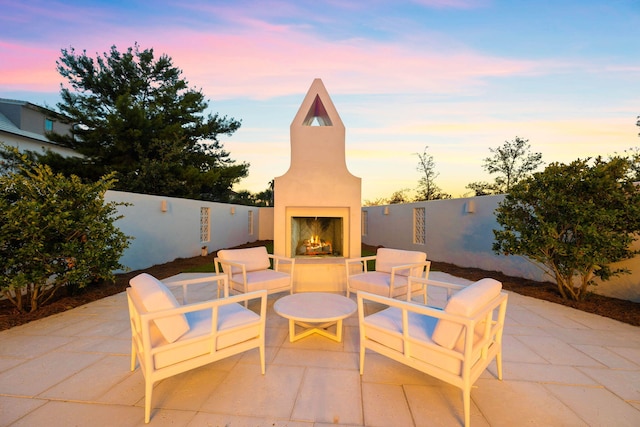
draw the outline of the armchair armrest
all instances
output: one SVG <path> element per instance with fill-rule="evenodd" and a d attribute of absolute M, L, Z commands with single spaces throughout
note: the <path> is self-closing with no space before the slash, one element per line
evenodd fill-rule
<path fill-rule="evenodd" d="M 421 277 L 413 276 L 409 276 L 409 282 L 411 286 L 415 283 L 421 283 L 425 288 L 425 292 L 428 297 L 428 290 L 429 286 L 433 287 L 442 288 L 446 290 L 446 298 L 445 302 L 449 300 L 454 293 L 463 289 L 469 285 L 457 284 L 441 281 Z"/>
<path fill-rule="evenodd" d="M 242 282 L 243 292 L 246 293 L 248 289 L 246 289 L 247 283 L 247 273 L 245 264 L 226 260 L 216 257 L 214 260 L 214 262 L 217 275 L 219 272 L 219 266 L 221 266 L 223 273 L 227 275 L 231 287 L 231 282 L 233 282 L 233 267 L 240 269 L 242 276 Z"/>
<path fill-rule="evenodd" d="M 212 310 L 217 307 L 238 303 L 243 303 L 251 300 L 261 298 L 261 304 L 259 314 L 263 319 L 266 319 L 267 301 L 267 294 L 266 290 L 260 290 L 224 298 L 194 303 L 185 305 L 171 309 L 151 312 L 141 312 L 140 319 L 141 332 L 143 344 L 145 348 L 152 348 L 151 341 L 151 324 L 158 319 L 174 316 L 177 314 L 183 314 L 207 310 Z M 199 339 L 198 337 L 188 340 L 166 344 L 165 348 L 177 347 L 188 344 Z"/>
<path fill-rule="evenodd" d="M 350 264 L 361 263 L 362 265 L 362 270 L 360 271 L 368 272 L 368 261 L 373 261 L 376 259 L 376 255 L 373 255 L 369 256 L 346 259 L 345 262 L 347 274 L 348 277 L 350 274 Z"/>
<path fill-rule="evenodd" d="M 425 267 L 429 267 L 430 265 L 430 261 L 424 261 L 424 262 L 402 265 L 395 266 L 391 268 L 391 274 L 392 276 L 399 272 L 399 271 L 408 270 L 415 268 L 422 267 L 422 271 L 424 272 Z M 417 278 L 421 276 L 411 276 Z"/>
<path fill-rule="evenodd" d="M 290 274 L 293 275 L 293 271 L 295 266 L 295 258 L 286 257 L 277 255 L 269 254 L 268 255 L 269 259 L 273 260 L 273 270 L 278 271 L 280 271 L 280 262 L 284 263 L 285 264 L 290 265 Z"/>
<path fill-rule="evenodd" d="M 395 276 L 406 270 L 409 274 L 404 274 L 404 276 L 409 276 L 409 278 L 421 279 L 425 279 L 428 274 L 430 267 L 431 261 L 424 261 L 424 262 L 395 266 L 391 268 L 390 289 L 389 295 L 394 295 Z M 407 284 L 407 300 L 409 301 L 411 298 L 413 286 L 414 283 L 418 282 L 418 280 L 413 281 L 409 280 Z M 411 270 L 415 268 L 420 268 L 421 274 L 420 276 L 411 276 Z M 426 296 L 427 289 L 425 284 L 425 294 Z"/>
<path fill-rule="evenodd" d="M 474 349 L 482 348 L 483 354 L 486 354 L 487 347 L 493 341 L 493 337 L 501 333 L 506 309 L 507 294 L 503 292 L 497 300 L 488 303 L 477 311 L 475 315 L 467 317 L 448 313 L 441 309 L 377 295 L 362 291 L 357 293 L 359 319 L 360 325 L 366 325 L 366 318 L 364 308 L 364 301 L 371 301 L 389 307 L 393 307 L 402 311 L 402 336 L 404 341 L 410 341 L 411 339 L 408 329 L 407 313 L 414 313 L 434 318 L 439 320 L 444 320 L 460 324 L 463 328 L 461 333 L 464 341 L 461 351 L 444 347 L 434 343 L 429 345 L 438 348 L 438 351 L 450 355 L 456 355 L 456 358 L 461 358 L 460 353 L 470 355 Z M 493 320 L 493 311 L 499 308 L 498 318 Z M 483 326 L 481 331 L 476 332 L 476 327 L 484 322 Z M 476 333 L 480 335 L 474 339 Z"/>
<path fill-rule="evenodd" d="M 203 273 L 199 274 L 189 273 L 183 273 L 160 281 L 170 288 L 180 286 L 182 287 L 182 303 L 183 305 L 188 303 L 188 287 L 192 285 L 208 283 L 213 282 L 217 282 L 216 286 L 217 290 L 217 297 L 220 298 L 220 289 L 222 286 L 224 297 L 227 297 L 229 293 L 229 283 L 227 275 L 216 272 L 216 274 Z"/>

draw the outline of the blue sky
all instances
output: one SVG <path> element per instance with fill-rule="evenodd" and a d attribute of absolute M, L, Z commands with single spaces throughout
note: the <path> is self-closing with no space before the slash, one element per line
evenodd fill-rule
<path fill-rule="evenodd" d="M 235 188 L 256 192 L 264 190 L 271 179 L 285 173 L 289 165 L 289 127 L 314 77 L 322 79 L 346 127 L 347 165 L 353 174 L 362 178 L 364 201 L 390 196 L 394 191 L 418 187 L 417 155 L 427 146 L 439 173 L 435 183 L 456 198 L 465 195 L 468 182 L 494 179 L 482 169 L 482 160 L 495 148 L 517 136 L 528 139 L 534 151 L 542 152 L 545 163 L 616 153 L 640 145 L 636 117 L 640 112 L 640 7 L 639 1 L 493 1 L 489 0 L 253 1 L 17 1 L 0 0 L 0 96 L 54 106 L 62 79 L 54 69 L 61 49 L 71 47 L 94 56 L 116 45 L 121 52 L 138 41 L 141 47 L 170 55 L 192 87 L 200 88 L 210 102 L 211 111 L 243 120 L 241 130 L 222 141 L 234 160 L 251 163 L 250 175 Z"/>

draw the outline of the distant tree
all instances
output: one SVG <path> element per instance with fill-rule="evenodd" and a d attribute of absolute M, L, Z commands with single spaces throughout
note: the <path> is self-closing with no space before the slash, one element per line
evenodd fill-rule
<path fill-rule="evenodd" d="M 433 156 L 427 153 L 428 146 L 425 146 L 423 153 L 416 153 L 419 159 L 417 170 L 422 174 L 418 184 L 416 201 L 443 199 L 447 199 L 451 198 L 451 195 L 442 192 L 439 186 L 436 185 L 435 180 L 439 175 L 439 173 L 435 171 L 435 164 Z"/>
<path fill-rule="evenodd" d="M 411 190 L 408 189 L 400 189 L 402 190 L 395 191 L 388 200 L 388 204 L 397 204 L 408 203 L 412 201 L 411 197 L 409 197 L 407 193 Z"/>
<path fill-rule="evenodd" d="M 532 153 L 529 141 L 518 137 L 511 141 L 507 141 L 501 146 L 495 149 L 490 148 L 490 151 L 493 155 L 484 159 L 483 168 L 491 174 L 499 174 L 495 179 L 494 184 L 490 184 L 485 182 L 474 182 L 465 187 L 476 191 L 476 195 L 497 194 L 508 193 L 513 185 L 530 174 L 543 164 L 541 153 Z M 479 191 L 484 194 L 478 194 Z"/>
<path fill-rule="evenodd" d="M 634 257 L 640 251 L 632 249 L 631 245 L 640 231 L 640 188 L 629 179 L 629 160 L 622 157 L 615 157 L 607 161 L 597 158 L 591 167 L 588 160 L 577 160 L 568 165 L 553 162 L 544 170 L 522 180 L 513 186 L 496 210 L 496 218 L 502 229 L 494 230 L 495 238 L 493 249 L 498 254 L 524 256 L 542 268 L 544 272 L 556 281 L 560 293 L 565 299 L 582 300 L 587 294 L 589 285 L 593 285 L 595 276 L 604 281 L 629 270 L 613 269 L 610 264 Z"/>
<path fill-rule="evenodd" d="M 482 181 L 473 182 L 466 185 L 465 187 L 473 191 L 475 196 L 482 196 L 489 195 L 500 194 L 500 189 L 495 183 L 491 183 Z"/>
<path fill-rule="evenodd" d="M 273 206 L 274 200 L 274 180 L 271 180 L 268 185 L 267 189 L 263 191 L 258 193 L 255 195 L 256 205 L 259 206 Z"/>
<path fill-rule="evenodd" d="M 59 109 L 74 125 L 70 135 L 51 134 L 50 139 L 82 154 L 84 158 L 64 158 L 51 152 L 41 159 L 57 171 L 76 174 L 89 181 L 96 181 L 106 173 L 115 172 L 117 181 L 115 189 L 142 193 L 220 201 L 230 200 L 232 185 L 248 174 L 248 164 L 234 164 L 218 139 L 218 135 L 232 135 L 240 126 L 240 122 L 230 118 L 203 114 L 208 105 L 201 91 L 189 87 L 180 70 L 173 65 L 171 58 L 164 54 L 155 59 L 153 49 L 140 50 L 137 43 L 123 54 L 112 46 L 110 51 L 95 59 L 88 56 L 85 51 L 78 55 L 74 49 L 63 49 L 61 58 L 57 62 L 57 70 L 67 81 L 68 86 L 61 85 L 62 102 L 57 104 Z"/>
<path fill-rule="evenodd" d="M 385 205 L 389 204 L 389 199 L 382 197 L 372 200 L 366 199 L 368 200 L 364 200 L 363 205 L 364 206 L 376 206 Z"/>
<path fill-rule="evenodd" d="M 105 204 L 104 195 L 113 183 L 113 176 L 106 176 L 93 183 L 83 184 L 77 176 L 66 177 L 61 174 L 54 174 L 49 166 L 30 162 L 27 156 L 17 153 L 17 149 L 2 148 L 2 158 L 11 158 L 12 165 L 0 177 L 0 293 L 21 312 L 32 312 L 49 302 L 61 288 L 74 289 L 82 288 L 100 279 L 113 280 L 113 271 L 126 268 L 119 261 L 123 252 L 129 245 L 129 238 L 113 225 L 118 218 L 116 208 L 123 203 L 110 202 Z"/>

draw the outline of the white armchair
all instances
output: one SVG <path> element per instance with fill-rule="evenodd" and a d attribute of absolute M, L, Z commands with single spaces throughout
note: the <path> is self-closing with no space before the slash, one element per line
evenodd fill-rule
<path fill-rule="evenodd" d="M 292 294 L 295 259 L 268 254 L 265 246 L 251 248 L 239 249 L 228 249 L 220 250 L 214 260 L 216 273 L 226 272 L 230 285 L 230 292 L 235 293 L 244 293 L 264 289 L 270 294 L 287 291 Z M 269 268 L 273 261 L 273 269 Z"/>
<path fill-rule="evenodd" d="M 155 382 L 254 348 L 259 348 L 262 375 L 265 373 L 265 332 L 267 291 L 259 291 L 228 298 L 227 276 L 221 275 L 211 279 L 222 281 L 225 289 L 225 298 L 190 304 L 181 306 L 171 292 L 166 286 L 149 274 L 143 273 L 131 279 L 127 294 L 132 337 L 131 371 L 135 370 L 138 361 L 145 380 L 145 423 L 149 423 L 153 388 Z M 258 314 L 244 307 L 240 304 L 252 299 L 260 299 Z"/>
<path fill-rule="evenodd" d="M 444 310 L 411 302 L 407 302 L 363 292 L 357 293 L 360 331 L 360 375 L 364 373 L 365 351 L 369 349 L 460 388 L 463 395 L 464 425 L 468 427 L 470 422 L 471 387 L 495 357 L 498 377 L 502 380 L 502 338 L 508 295 L 501 291 L 501 283 L 492 279 L 483 279 L 466 287 L 447 283 L 411 278 L 410 281 L 422 282 L 427 287 L 438 286 L 457 291 L 447 302 Z M 385 305 L 381 311 L 365 316 L 365 303 L 369 301 Z"/>
<path fill-rule="evenodd" d="M 346 294 L 348 298 L 351 292 L 363 291 L 393 298 L 407 294 L 409 276 L 427 279 L 430 267 L 430 262 L 426 260 L 427 256 L 425 252 L 403 250 L 387 248 L 378 248 L 376 255 L 345 260 L 347 283 Z M 415 282 L 411 287 L 411 296 L 423 294 L 426 304 L 426 295 L 425 286 L 421 283 Z M 375 271 L 369 271 L 368 262 L 375 260 Z"/>

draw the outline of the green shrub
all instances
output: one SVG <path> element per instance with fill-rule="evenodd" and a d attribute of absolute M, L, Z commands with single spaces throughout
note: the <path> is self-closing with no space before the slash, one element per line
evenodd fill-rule
<path fill-rule="evenodd" d="M 82 183 L 77 176 L 65 177 L 60 174 L 54 174 L 48 166 L 34 163 L 14 149 L 4 149 L 4 159 L 10 158 L 12 170 L 0 175 L 0 210 L 2 219 L 0 225 L 0 291 L 22 312 L 32 312 L 48 302 L 63 285 L 77 289 L 99 280 L 114 280 L 113 271 L 126 268 L 119 263 L 124 250 L 128 247 L 130 238 L 114 226 L 116 209 L 121 203 L 105 203 L 104 195 L 114 182 L 112 176 L 106 176 L 94 183 Z"/>

